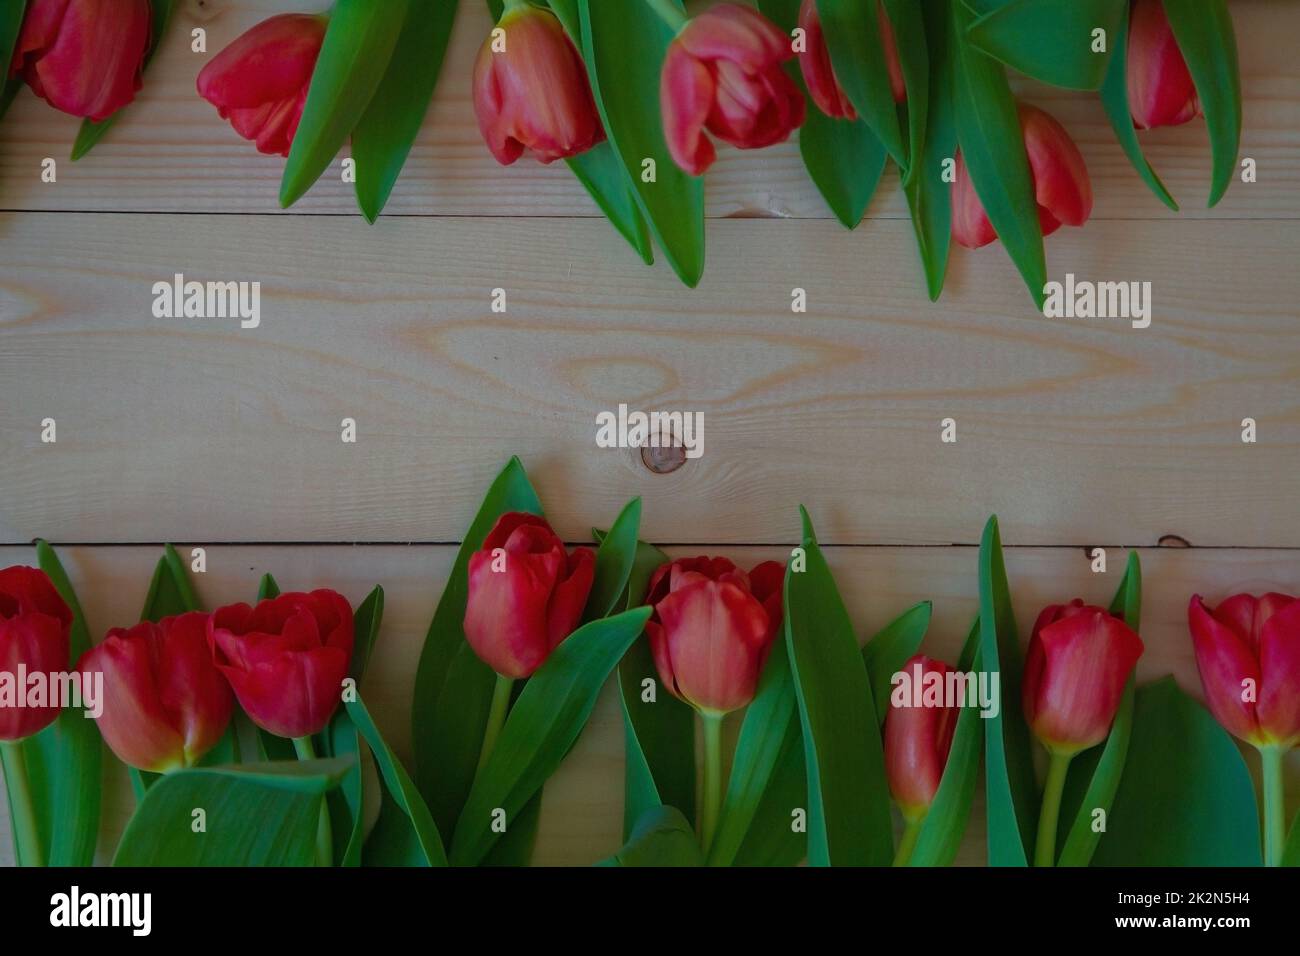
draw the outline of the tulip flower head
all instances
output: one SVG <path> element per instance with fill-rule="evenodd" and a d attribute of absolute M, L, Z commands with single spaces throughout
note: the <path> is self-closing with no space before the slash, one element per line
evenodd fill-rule
<path fill-rule="evenodd" d="M 100 731 L 110 748 L 124 763 L 141 770 L 160 773 L 192 766 L 221 740 L 233 712 L 233 698 L 229 685 L 214 664 L 207 640 L 207 613 L 191 612 L 154 623 L 145 621 L 130 628 L 110 630 L 104 641 L 83 654 L 77 668 L 84 675 L 103 673 L 104 709 L 98 720 Z"/>
<path fill-rule="evenodd" d="M 1141 129 L 1184 124 L 1199 115 L 1200 109 L 1196 88 L 1166 15 L 1162 0 L 1134 0 L 1131 8 L 1126 67 L 1127 84 L 1130 110 L 1135 127 Z"/>
<path fill-rule="evenodd" d="M 1063 225 L 1082 226 L 1092 212 L 1092 191 L 1085 163 L 1077 146 L 1059 122 L 1042 110 L 1024 103 L 1019 105 L 1019 115 L 1035 193 L 1042 234 L 1047 237 Z M 956 159 L 956 175 L 952 192 L 952 238 L 959 244 L 972 249 L 981 247 L 995 240 L 997 236 L 981 202 L 959 149 Z"/>
<path fill-rule="evenodd" d="M 37 95 L 61 111 L 98 122 L 130 103 L 141 87 L 143 64 L 150 41 L 151 17 L 149 0 L 31 0 L 26 11 L 8 75 L 21 77 Z"/>
<path fill-rule="evenodd" d="M 960 711 L 957 706 L 891 706 L 886 719 L 884 731 L 884 747 L 887 777 L 892 796 L 899 805 L 905 820 L 912 821 L 925 817 L 937 793 L 946 765 Z M 904 664 L 903 671 L 909 674 L 914 685 L 921 685 L 929 674 L 944 679 L 954 669 L 944 662 L 918 653 Z"/>
<path fill-rule="evenodd" d="M 804 122 L 806 102 L 795 81 L 783 70 L 783 64 L 795 55 L 789 37 L 755 9 L 730 3 L 715 5 L 685 24 L 669 46 L 662 69 L 660 95 L 665 134 L 670 153 L 678 166 L 691 175 L 702 175 L 716 160 L 716 151 L 706 132 L 741 149 L 761 148 L 783 141 Z"/>
<path fill-rule="evenodd" d="M 583 61 L 555 14 L 540 8 L 522 4 L 508 8 L 493 33 L 483 44 L 475 64 L 472 83 L 474 107 L 483 139 L 499 163 L 510 166 L 527 151 L 544 164 L 583 153 L 605 138 Z"/>
<path fill-rule="evenodd" d="M 318 590 L 307 593 L 290 592 L 259 602 L 254 608 L 242 603 L 223 607 L 212 614 L 207 625 L 207 639 L 218 670 L 225 676 L 242 707 L 256 725 L 277 736 L 297 739 L 319 733 L 329 722 L 341 701 L 342 683 L 349 671 L 354 643 L 353 612 L 345 597 L 331 590 Z"/>
<path fill-rule="evenodd" d="M 671 693 L 704 714 L 721 715 L 745 706 L 753 699 L 762 669 L 782 624 L 782 591 L 785 567 L 777 562 L 763 562 L 747 574 L 725 558 L 700 557 L 676 560 L 660 567 L 653 576 L 646 602 L 654 607 L 646 628 L 661 682 Z"/>
<path fill-rule="evenodd" d="M 800 68 L 810 95 L 819 109 L 829 117 L 853 120 L 857 118 L 856 112 L 840 85 L 835 74 L 815 0 L 803 0 L 799 14 L 799 27 L 804 30 L 806 47 L 799 55 Z M 898 103 L 905 102 L 907 93 L 891 23 L 882 3 L 877 1 L 878 23 L 894 100 Z"/>
<path fill-rule="evenodd" d="M 1070 755 L 1094 746 L 1106 738 L 1119 706 L 1125 685 L 1144 649 L 1141 639 L 1120 617 L 1077 599 L 1068 604 L 1048 606 L 1040 615 L 1033 630 L 1025 662 L 1023 685 L 1024 714 L 1032 731 L 1051 753 Z"/>
<path fill-rule="evenodd" d="M 1210 610 L 1199 595 L 1193 596 L 1189 608 L 1189 623 L 1198 668 L 1209 709 L 1219 723 L 1233 735 L 1259 748 L 1278 747 L 1284 750 L 1300 744 L 1300 599 L 1275 592 L 1258 597 L 1237 593 Z"/>
<path fill-rule="evenodd" d="M 316 15 L 282 14 L 258 23 L 215 56 L 200 72 L 197 81 L 198 94 L 217 108 L 221 117 L 228 120 L 239 135 L 255 143 L 260 153 L 288 156 L 301 118 L 314 70 L 325 36 L 329 18 Z"/>
<path fill-rule="evenodd" d="M 72 613 L 44 572 L 24 565 L 0 570 L 0 670 L 16 682 L 20 667 L 28 674 L 41 673 L 48 675 L 64 671 L 68 666 Z M 40 732 L 59 716 L 58 706 L 37 707 L 0 705 L 0 741 L 19 740 Z M 26 687 L 19 687 L 17 691 L 24 694 Z"/>
<path fill-rule="evenodd" d="M 480 550 L 471 556 L 468 568 L 468 593 L 464 624 L 465 637 L 478 656 L 503 678 L 518 679 L 530 676 L 578 625 L 594 580 L 595 560 L 593 550 L 581 547 L 567 554 L 563 543 L 543 518 L 527 513 L 506 513 L 499 518 Z"/>

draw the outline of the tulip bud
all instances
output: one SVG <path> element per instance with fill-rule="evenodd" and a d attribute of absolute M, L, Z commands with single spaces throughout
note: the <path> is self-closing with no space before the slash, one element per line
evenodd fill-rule
<path fill-rule="evenodd" d="M 907 822 L 923 818 L 934 800 L 944 773 L 959 713 L 958 706 L 891 706 L 886 719 L 884 731 L 884 749 L 887 775 L 890 791 Z M 914 686 L 921 686 L 928 675 L 935 674 L 943 682 L 954 669 L 944 662 L 918 653 L 904 664 L 903 671 L 908 674 Z"/>
<path fill-rule="evenodd" d="M 220 608 L 208 619 L 207 636 L 216 666 L 226 678 L 241 706 L 256 725 L 277 736 L 296 739 L 316 734 L 328 724 L 340 702 L 342 683 L 350 667 L 354 641 L 353 611 L 345 598 L 336 592 L 322 589 L 306 593 L 287 593 L 259 602 L 254 608 L 242 603 Z"/>
<path fill-rule="evenodd" d="M 230 688 L 213 663 L 207 640 L 207 613 L 192 612 L 154 622 L 143 622 L 131 628 L 110 630 L 104 641 L 83 654 L 77 668 L 84 676 L 102 672 L 104 685 L 103 713 L 97 718 L 102 736 L 121 761 L 142 771 L 161 772 L 192 766 L 221 740 L 232 715 L 233 699 Z"/>
<path fill-rule="evenodd" d="M 464 623 L 465 637 L 475 653 L 499 675 L 513 679 L 527 678 L 541 666 L 557 646 L 574 630 L 581 618 L 594 579 L 595 559 L 590 548 L 577 548 L 570 555 L 544 518 L 525 513 L 507 513 L 500 517 L 479 551 L 471 556 L 468 568 L 468 593 Z"/>
<path fill-rule="evenodd" d="M 494 50 L 495 38 L 490 36 L 480 49 L 473 73 L 473 100 L 482 137 L 499 164 L 511 165 L 527 150 L 543 164 L 583 153 L 605 138 L 583 61 L 556 16 L 538 7 L 523 5 L 506 10 L 498 25 L 504 49 Z"/>
<path fill-rule="evenodd" d="M 1108 735 L 1128 678 L 1145 647 L 1136 633 L 1117 616 L 1076 599 L 1067 605 L 1052 605 L 1043 610 L 1035 624 L 1026 657 L 1023 681 L 1023 703 L 1026 720 L 1035 735 L 1052 754 L 1071 755 L 1099 744 Z"/>
<path fill-rule="evenodd" d="M 1259 748 L 1276 746 L 1286 750 L 1300 743 L 1300 600 L 1285 594 L 1269 593 L 1257 598 L 1249 594 L 1232 595 L 1212 610 L 1206 607 L 1199 595 L 1192 597 L 1189 608 L 1189 624 L 1198 667 L 1208 707 L 1218 722 L 1235 736 Z"/>
<path fill-rule="evenodd" d="M 31 0 L 26 10 L 9 75 L 21 77 L 37 95 L 61 111 L 98 122 L 130 103 L 141 86 L 144 59 L 150 42 L 151 20 L 149 0 Z"/>
<path fill-rule="evenodd" d="M 753 699 L 762 670 L 782 622 L 782 591 L 785 567 L 777 562 L 763 562 L 747 574 L 725 558 L 700 557 L 676 560 L 660 567 L 653 576 L 646 602 L 654 608 L 646 627 L 660 680 L 671 693 L 704 714 L 719 716 L 745 706 Z"/>
<path fill-rule="evenodd" d="M 1196 88 L 1168 21 L 1162 0 L 1134 0 L 1131 10 L 1126 66 L 1127 84 L 1130 110 L 1135 127 L 1141 129 L 1184 124 L 1200 114 L 1200 108 Z"/>
<path fill-rule="evenodd" d="M 800 67 L 810 96 L 821 111 L 831 118 L 856 119 L 857 115 L 849 99 L 842 89 L 835 74 L 815 0 L 803 0 L 799 15 L 799 25 L 805 34 L 806 49 L 799 56 Z M 894 100 L 898 103 L 906 102 L 906 88 L 892 27 L 882 3 L 877 2 L 877 10 L 879 27 Z"/>
<path fill-rule="evenodd" d="M 714 6 L 688 22 L 670 44 L 662 69 L 660 96 L 666 140 L 675 163 L 691 175 L 702 175 L 716 160 L 716 151 L 705 131 L 741 149 L 762 148 L 784 140 L 804 122 L 806 104 L 802 93 L 781 66 L 795 55 L 789 37 L 755 9 L 730 3 Z"/>
<path fill-rule="evenodd" d="M 1019 107 L 1019 115 L 1035 193 L 1042 234 L 1047 237 L 1063 224 L 1080 226 L 1086 222 L 1092 212 L 1092 192 L 1085 163 L 1076 145 L 1062 126 L 1051 116 L 1038 108 L 1022 103 Z M 956 175 L 952 193 L 952 237 L 958 244 L 974 249 L 992 242 L 997 236 L 977 194 L 959 149 L 957 154 Z"/>
<path fill-rule="evenodd" d="M 228 120 L 239 135 L 253 142 L 260 153 L 288 156 L 302 115 L 315 66 L 324 40 L 329 18 L 321 15 L 281 14 L 256 24 L 213 58 L 197 76 L 198 94 L 217 108 L 221 117 Z"/>
<path fill-rule="evenodd" d="M 48 675 L 65 671 L 69 662 L 72 613 L 44 572 L 26 566 L 14 566 L 0 571 L 0 671 L 13 681 L 16 694 L 25 694 L 27 687 L 17 685 L 20 668 L 28 674 L 40 673 Z M 0 704 L 0 741 L 19 740 L 38 733 L 58 718 L 59 706 L 29 707 L 23 698 L 9 707 L 8 702 Z"/>

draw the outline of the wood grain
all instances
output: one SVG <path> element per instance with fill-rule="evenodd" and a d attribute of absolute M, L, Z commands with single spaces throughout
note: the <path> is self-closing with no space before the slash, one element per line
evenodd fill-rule
<path fill-rule="evenodd" d="M 466 525 L 487 482 L 513 452 L 534 470 L 555 525 L 570 538 L 612 518 L 631 495 L 645 496 L 647 534 L 668 542 L 778 542 L 796 539 L 799 501 L 819 512 L 823 540 L 832 543 L 974 543 L 989 512 L 1000 512 L 1009 544 L 1151 544 L 1172 533 L 1199 545 L 1300 547 L 1294 476 L 1300 460 L 1300 277 L 1293 268 L 1300 223 L 1101 222 L 1051 238 L 1051 274 L 1153 281 L 1154 323 L 1143 331 L 1122 320 L 1046 319 L 1034 311 L 1005 254 L 997 246 L 956 257 L 945 299 L 933 305 L 922 296 L 907 223 L 881 221 L 850 237 L 829 222 L 714 222 L 711 268 L 699 290 L 683 290 L 662 266 L 652 271 L 611 241 L 602 221 L 393 219 L 372 230 L 359 220 L 263 217 L 13 214 L 0 217 L 0 233 L 13 238 L 0 265 L 0 541 L 391 541 L 452 541 Z M 632 450 L 595 447 L 595 415 L 624 401 L 633 408 L 699 411 L 705 414 L 704 455 L 669 475 L 652 475 Z M 178 272 L 190 278 L 262 281 L 262 327 L 243 331 L 234 320 L 153 318 L 151 285 Z M 791 288 L 808 290 L 809 313 L 791 314 Z M 508 313 L 490 311 L 490 289 L 506 287 Z M 957 420 L 957 443 L 940 443 L 940 420 Z M 339 440 L 343 417 L 358 421 L 356 445 Z M 1256 418 L 1259 442 L 1242 444 L 1241 420 Z M 57 420 L 57 444 L 39 442 L 44 418 Z"/>
<path fill-rule="evenodd" d="M 27 209 L 275 213 L 282 159 L 257 155 L 195 92 L 194 80 L 204 63 L 245 30 L 272 13 L 325 9 L 326 0 L 192 0 L 183 4 L 135 104 L 91 155 L 75 165 L 66 161 L 78 123 L 24 92 L 0 127 L 0 209 Z M 1300 5 L 1256 0 L 1235 0 L 1232 11 L 1239 38 L 1245 104 L 1242 154 L 1260 164 L 1257 184 L 1236 183 L 1216 209 L 1204 209 L 1211 167 L 1203 122 L 1142 134 L 1151 160 L 1190 218 L 1298 218 L 1300 209 L 1300 63 L 1283 37 L 1300 35 Z M 528 160 L 502 169 L 482 145 L 471 106 L 469 82 L 474 56 L 491 25 L 482 0 L 463 0 L 434 103 L 388 209 L 390 214 L 457 216 L 599 216 L 597 209 L 562 163 L 548 168 Z M 707 182 L 709 216 L 828 218 L 830 213 L 807 177 L 794 141 L 767 150 L 747 152 L 724 148 Z M 1017 77 L 1019 94 L 1057 115 L 1081 146 L 1095 187 L 1097 219 L 1142 220 L 1172 216 L 1145 188 L 1120 150 L 1095 95 L 1057 90 Z M 292 212 L 357 214 L 351 186 L 342 184 L 337 165 Z M 906 218 L 906 208 L 892 168 L 868 214 L 871 218 Z M 41 162 L 46 156 L 60 159 L 57 185 L 40 183 Z M 200 25 L 208 31 L 207 54 L 190 52 L 190 31 Z"/>
<path fill-rule="evenodd" d="M 208 607 L 252 598 L 261 574 L 273 572 L 284 589 L 335 587 L 357 604 L 377 582 L 385 586 L 385 623 L 362 690 L 385 736 L 405 761 L 410 759 L 409 713 L 416 659 L 455 552 L 451 546 L 324 547 L 208 547 L 206 574 L 195 576 L 200 597 Z M 1300 555 L 1292 551 L 1160 548 L 1140 550 L 1144 571 L 1143 636 L 1147 649 L 1137 671 L 1142 682 L 1172 673 L 1186 691 L 1201 695 L 1186 626 L 1186 605 L 1195 591 L 1214 601 L 1236 591 L 1300 591 Z M 829 548 L 828 557 L 858 633 L 864 639 L 921 599 L 934 601 L 934 623 L 924 646 L 927 652 L 953 661 L 977 609 L 976 548 L 867 548 Z M 535 862 L 545 865 L 586 865 L 618 849 L 621 824 L 623 733 L 615 686 L 608 684 L 578 745 L 547 786 Z M 156 547 L 76 547 L 59 549 L 97 641 L 107 628 L 137 620 L 152 569 L 161 550 Z M 1092 574 L 1082 550 L 1062 548 L 1010 548 L 1006 553 L 1017 618 L 1023 634 L 1042 605 L 1075 597 L 1106 604 L 1121 577 L 1126 554 L 1116 549 L 1108 553 L 1108 574 Z M 109 856 L 134 804 L 122 767 L 110 759 L 100 855 Z M 982 863 L 982 808 L 977 804 L 959 861 L 969 864 Z M 781 548 L 717 549 L 747 568 L 761 560 L 789 557 Z M 0 547 L 0 567 L 34 561 L 30 548 Z M 0 807 L 0 866 L 11 861 L 7 813 Z M 1290 755 L 1290 799 L 1300 801 L 1300 750 Z M 733 716 L 728 724 L 734 735 L 740 720 Z M 675 557 L 694 552 L 671 547 Z"/>

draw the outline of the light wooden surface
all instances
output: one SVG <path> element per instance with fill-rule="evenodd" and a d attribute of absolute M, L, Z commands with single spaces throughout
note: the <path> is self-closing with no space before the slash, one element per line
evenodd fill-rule
<path fill-rule="evenodd" d="M 558 530 L 575 542 L 641 494 L 646 538 L 750 562 L 781 555 L 798 538 L 797 503 L 807 503 L 863 637 L 918 599 L 936 601 L 930 651 L 952 657 L 976 607 L 975 550 L 986 516 L 1001 515 L 1022 631 L 1042 603 L 1074 596 L 1108 598 L 1128 546 L 1140 546 L 1146 573 L 1143 679 L 1173 672 L 1188 691 L 1199 690 L 1184 623 L 1189 594 L 1300 588 L 1300 274 L 1300 63 L 1284 39 L 1300 34 L 1300 5 L 1244 0 L 1231 4 L 1241 43 L 1246 122 L 1242 153 L 1259 161 L 1258 183 L 1235 183 L 1217 209 L 1202 209 L 1210 163 L 1202 124 L 1144 134 L 1153 161 L 1185 208 L 1175 219 L 1149 195 L 1116 146 L 1095 97 L 1018 83 L 1024 94 L 1065 121 L 1086 155 L 1097 199 L 1094 222 L 1048 240 L 1051 277 L 1152 281 L 1155 309 L 1149 330 L 1113 320 L 1048 320 L 1037 314 L 1002 250 L 955 251 L 943 301 L 927 302 L 904 205 L 891 172 L 858 231 L 839 228 L 806 178 L 794 143 L 750 154 L 725 149 L 708 182 L 708 268 L 699 290 L 682 289 L 666 266 L 641 267 L 563 166 L 498 168 L 479 141 L 468 99 L 469 64 L 489 22 L 477 0 L 465 0 L 433 108 L 383 221 L 367 227 L 334 171 L 287 215 L 276 208 L 280 159 L 257 156 L 192 90 L 204 60 L 268 13 L 325 6 L 319 0 L 187 1 L 136 105 L 86 160 L 65 162 L 76 124 L 24 93 L 0 128 L 0 566 L 33 560 L 27 543 L 38 534 L 58 542 L 96 633 L 135 620 L 161 540 L 207 545 L 210 569 L 198 584 L 208 605 L 248 598 L 265 570 L 287 587 L 336 586 L 356 602 L 377 582 L 387 589 L 386 626 L 365 694 L 381 726 L 405 757 L 414 662 L 455 549 L 490 478 L 511 454 L 521 454 Z M 622 730 L 608 687 L 588 731 L 547 789 L 537 862 L 587 864 L 616 848 L 621 816 Z M 633 452 L 595 447 L 595 414 L 619 404 L 705 413 L 705 456 L 670 475 L 652 475 Z M 262 327 L 243 331 L 231 320 L 155 320 L 150 287 L 180 271 L 190 279 L 262 282 Z M 102 852 L 109 853 L 132 805 L 123 774 L 109 772 Z M 981 809 L 977 807 L 961 860 L 982 861 Z M 1110 575 L 1091 575 L 1082 549 L 1110 545 Z M 189 53 L 189 30 L 209 29 L 209 55 Z M 43 157 L 59 158 L 57 185 L 38 182 Z M 340 442 L 341 418 L 358 420 L 358 444 Z M 0 862 L 9 862 L 8 815 L 0 811 Z M 957 419 L 957 444 L 940 443 L 940 420 Z M 808 290 L 808 314 L 790 313 L 794 287 Z M 494 287 L 507 289 L 509 312 L 489 311 Z M 43 418 L 57 419 L 58 443 L 39 441 Z M 1258 421 L 1258 443 L 1240 442 L 1244 417 Z M 1154 548 L 1168 534 L 1195 547 Z"/>

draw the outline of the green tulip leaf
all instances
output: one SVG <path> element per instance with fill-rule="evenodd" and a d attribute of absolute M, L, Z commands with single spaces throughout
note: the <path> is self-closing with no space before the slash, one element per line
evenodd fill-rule
<path fill-rule="evenodd" d="M 1092 862 L 1094 866 L 1259 866 L 1262 862 L 1258 809 L 1250 775 L 1237 745 L 1200 704 L 1185 694 L 1171 676 L 1137 689 L 1126 767 Z"/>
<path fill-rule="evenodd" d="M 918 171 L 916 162 L 921 156 L 926 136 L 931 90 L 930 42 L 923 6 L 914 0 L 880 0 L 893 29 L 899 62 L 907 95 L 905 103 L 896 107 L 907 130 L 909 165 L 902 167 L 904 183 L 914 178 Z"/>
<path fill-rule="evenodd" d="M 944 164 L 954 156 L 956 148 L 956 132 L 954 123 L 952 61 L 948 48 L 948 0 L 923 0 L 922 7 L 930 76 L 927 85 L 929 95 L 923 140 L 913 148 L 914 161 L 903 183 L 904 194 L 907 199 L 930 298 L 933 302 L 939 298 L 944 284 L 951 242 L 951 186 L 943 180 Z M 903 64 L 906 73 L 912 58 L 904 52 Z M 914 135 L 919 124 L 913 116 L 911 123 Z M 919 85 L 909 81 L 909 88 Z"/>
<path fill-rule="evenodd" d="M 1026 75 L 1054 86 L 1080 90 L 1095 90 L 1100 86 L 1106 73 L 1114 38 L 1128 11 L 1128 0 L 1011 0 L 970 23 L 967 38 L 981 51 Z M 1102 37 L 1093 36 L 1097 29 L 1104 30 Z"/>
<path fill-rule="evenodd" d="M 283 175 L 280 194 L 281 207 L 288 208 L 304 195 L 331 163 L 350 134 L 357 128 L 384 80 L 407 18 L 409 0 L 388 0 L 380 5 L 366 0 L 337 0 L 329 17 L 329 23 Z M 373 171 L 382 183 L 384 176 L 378 168 Z M 410 76 L 401 79 L 409 84 Z"/>
<path fill-rule="evenodd" d="M 1300 812 L 1297 813 L 1291 824 L 1288 837 L 1284 849 L 1281 865 L 1285 867 L 1295 867 L 1300 866 Z"/>
<path fill-rule="evenodd" d="M 1113 36 L 1113 55 L 1101 91 L 1101 102 L 1118 140 L 1127 157 L 1148 187 L 1170 210 L 1178 211 L 1178 205 L 1144 155 L 1133 121 L 1130 108 L 1127 81 L 1127 48 L 1129 29 L 1128 17 L 1123 17 L 1119 22 Z"/>
<path fill-rule="evenodd" d="M 680 280 L 692 288 L 699 283 L 705 265 L 703 179 L 686 175 L 672 160 L 664 137 L 660 107 L 660 69 L 673 32 L 647 3 L 610 4 L 579 0 L 582 48 L 595 98 L 608 139 L 620 160 L 653 236 Z"/>
<path fill-rule="evenodd" d="M 650 611 L 645 607 L 587 623 L 563 641 L 528 681 L 510 711 L 496 743 L 474 782 L 454 831 L 450 854 L 452 865 L 476 865 L 488 855 L 499 837 L 493 826 L 503 812 L 507 833 L 515 823 L 516 816 L 557 768 L 586 723 L 602 684 L 644 627 Z"/>
<path fill-rule="evenodd" d="M 359 207 L 369 222 L 375 222 L 389 198 L 425 118 L 442 66 L 458 4 L 456 0 L 427 0 L 411 4 L 382 80 L 352 133 L 352 155 L 356 162 L 356 194 Z"/>
<path fill-rule="evenodd" d="M 431 811 L 440 832 L 451 833 L 467 796 L 478 759 L 495 682 L 495 674 L 475 656 L 464 639 L 463 623 L 468 593 L 468 563 L 502 514 L 515 511 L 542 515 L 541 505 L 518 458 L 513 458 L 493 482 L 462 543 L 426 637 L 417 668 L 412 709 L 412 736 L 417 784 Z"/>
<path fill-rule="evenodd" d="M 642 508 L 641 499 L 637 497 L 628 502 L 608 532 L 599 543 L 595 561 L 594 579 L 582 620 L 586 622 L 607 616 L 614 611 L 626 592 L 638 550 L 638 534 Z"/>
<path fill-rule="evenodd" d="M 997 516 L 990 518 L 983 532 L 979 556 L 980 627 L 980 658 L 983 671 L 999 673 L 1000 701 L 996 716 L 984 718 L 989 865 L 998 866 L 1027 866 L 1027 847 L 1032 847 L 1035 840 L 1038 788 L 1035 778 L 1029 731 L 1023 716 L 1021 686 L 1023 664 L 1003 557 Z"/>
<path fill-rule="evenodd" d="M 322 797 L 338 784 L 350 764 L 343 760 L 315 760 L 190 769 L 168 774 L 152 786 L 127 825 L 114 858 L 114 866 L 313 866 Z"/>
<path fill-rule="evenodd" d="M 1002 65 L 971 45 L 965 35 L 974 14 L 961 0 L 952 4 L 951 57 L 954 67 L 954 112 L 956 133 L 967 170 L 987 216 L 1007 252 L 1019 270 L 1036 304 L 1042 309 L 1046 279 L 1046 261 L 1034 187 L 1018 115 L 1017 104 Z"/>
<path fill-rule="evenodd" d="M 1212 182 L 1208 203 L 1209 208 L 1215 206 L 1225 193 L 1235 173 L 1242 126 L 1242 99 L 1237 47 L 1233 24 L 1226 0 L 1164 0 L 1164 7 L 1169 23 L 1194 83 L 1209 133 L 1213 165 Z"/>
<path fill-rule="evenodd" d="M 0 11 L 0 64 L 11 65 L 13 62 L 17 39 L 21 31 L 27 0 L 15 0 Z M 7 68 L 0 72 L 0 118 L 2 118 L 23 84 L 21 76 L 10 77 Z"/>
<path fill-rule="evenodd" d="M 147 68 L 159 48 L 177 4 L 177 0 L 151 0 L 151 37 L 142 68 Z M 97 144 L 116 121 L 122 111 L 118 111 L 98 122 L 84 120 L 80 127 L 72 149 L 71 158 L 74 162 L 82 158 Z M 7 59 L 0 62 L 9 63 Z"/>
<path fill-rule="evenodd" d="M 966 829 L 977 785 L 982 732 L 979 706 L 968 705 L 961 708 L 939 788 L 922 824 L 911 854 L 907 859 L 908 866 L 921 867 L 949 866 L 955 859 Z M 977 673 L 981 670 L 979 659 L 980 628 L 978 618 L 970 631 L 957 668 L 964 673 Z"/>
<path fill-rule="evenodd" d="M 702 866 L 704 862 L 698 842 L 689 822 L 678 809 L 670 806 L 656 806 L 650 808 L 639 818 L 623 848 L 612 857 L 597 864 L 601 866 L 644 867 L 683 867 Z"/>
<path fill-rule="evenodd" d="M 906 662 L 917 653 L 930 625 L 932 610 L 932 602 L 924 601 L 917 604 L 892 621 L 870 639 L 862 650 L 863 658 L 871 684 L 878 725 L 882 728 L 889 711 L 893 676 L 902 670 Z"/>
<path fill-rule="evenodd" d="M 784 589 L 785 633 L 804 740 L 808 796 L 808 855 L 811 865 L 888 865 L 893 857 L 892 828 L 882 746 L 870 682 L 850 620 L 807 513 L 801 506 L 805 570 L 796 572 L 793 560 L 787 570 Z"/>
<path fill-rule="evenodd" d="M 909 157 L 892 91 L 877 14 L 876 3 L 864 3 L 860 0 L 817 0 L 817 8 L 836 78 L 858 114 L 896 163 L 905 171 L 909 166 Z"/>
<path fill-rule="evenodd" d="M 259 581 L 258 591 L 256 597 L 256 602 L 278 597 L 281 592 L 277 582 L 271 573 L 265 573 Z"/>

